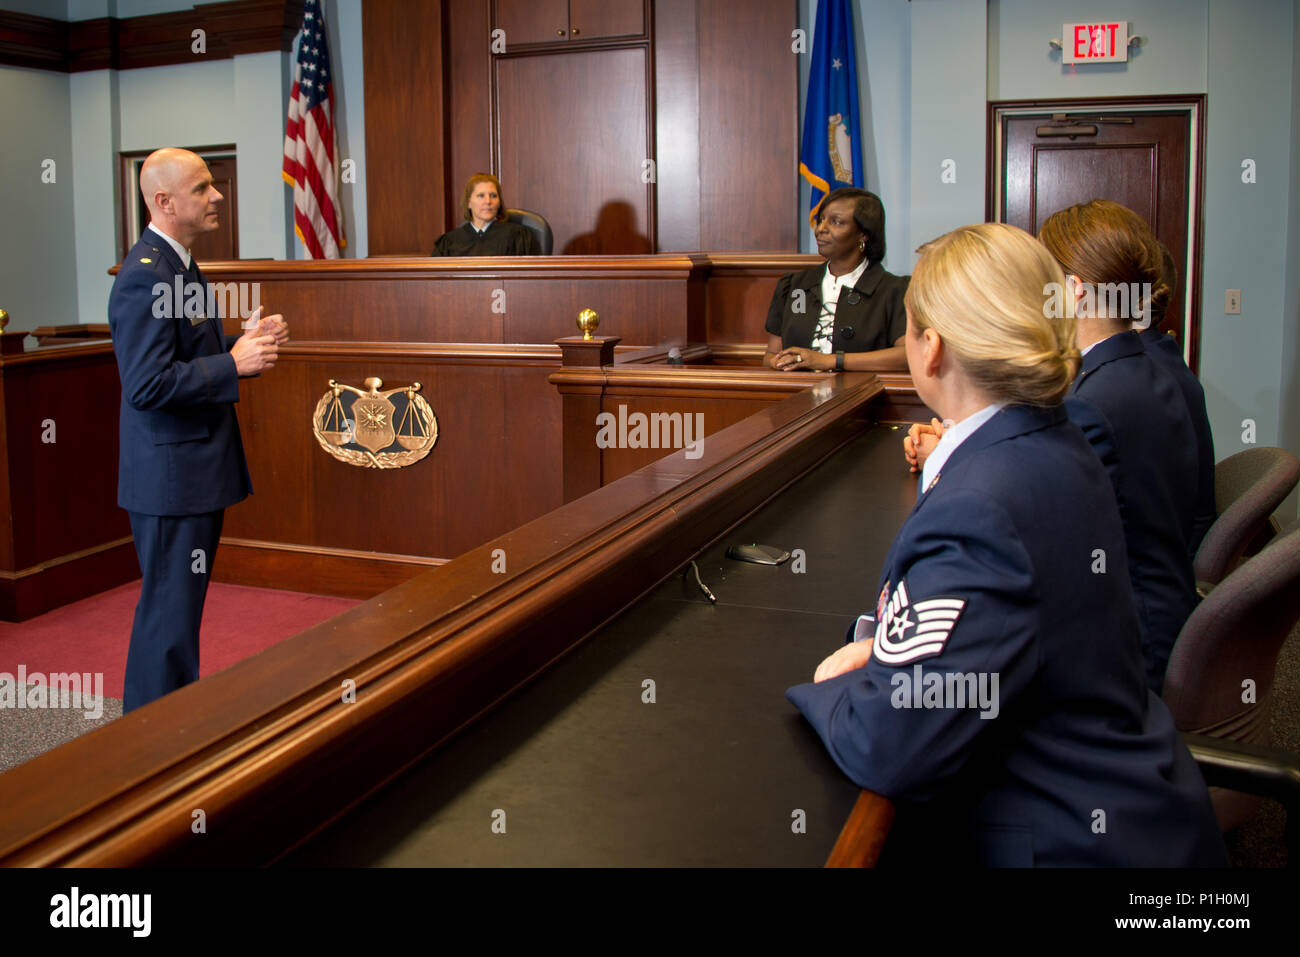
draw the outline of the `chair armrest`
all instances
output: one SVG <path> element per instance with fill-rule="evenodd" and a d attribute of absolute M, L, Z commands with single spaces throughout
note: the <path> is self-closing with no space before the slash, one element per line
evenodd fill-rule
<path fill-rule="evenodd" d="M 879 857 L 895 817 L 895 806 L 889 799 L 863 788 L 825 864 L 827 868 L 874 867 Z"/>
<path fill-rule="evenodd" d="M 1285 806 L 1290 819 L 1293 812 L 1300 817 L 1300 758 L 1286 751 L 1199 734 L 1183 733 L 1183 737 L 1208 784 L 1276 799 Z"/>

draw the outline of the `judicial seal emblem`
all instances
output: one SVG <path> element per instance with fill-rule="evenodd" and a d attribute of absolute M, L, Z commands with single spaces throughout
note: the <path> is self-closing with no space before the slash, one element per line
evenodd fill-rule
<path fill-rule="evenodd" d="M 383 381 L 377 377 L 368 377 L 362 390 L 330 379 L 330 389 L 320 398 L 313 415 L 313 432 L 320 446 L 336 459 L 358 467 L 389 469 L 409 466 L 425 457 L 437 442 L 438 428 L 436 415 L 427 400 L 419 394 L 422 386 L 418 381 L 408 386 L 382 391 Z"/>

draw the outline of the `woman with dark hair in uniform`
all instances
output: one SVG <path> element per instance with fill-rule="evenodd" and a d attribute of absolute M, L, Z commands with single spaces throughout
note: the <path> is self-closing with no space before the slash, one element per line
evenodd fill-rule
<path fill-rule="evenodd" d="M 1020 865 L 1225 866 L 1226 857 L 1205 784 L 1163 703 L 1146 687 L 1136 614 L 1126 575 L 1124 538 L 1116 503 L 1101 462 L 1061 406 L 1080 362 L 1071 317 L 1048 318 L 1043 307 L 1043 288 L 1064 281 L 1060 267 L 1032 236 L 1006 224 L 965 226 L 923 247 L 907 295 L 906 357 L 919 397 L 952 424 L 925 463 L 920 494 L 885 560 L 874 610 L 858 619 L 853 640 L 820 664 L 813 681 L 786 692 L 824 741 L 836 763 L 856 783 L 892 800 L 898 810 L 882 863 Z M 1106 554 L 1106 573 L 1098 573 L 1098 553 Z"/>
<path fill-rule="evenodd" d="M 765 327 L 770 337 L 763 365 L 780 370 L 854 370 L 873 371 L 906 369 L 906 360 L 901 346 L 905 325 L 903 299 L 908 279 L 886 272 L 881 264 L 885 254 L 885 211 L 878 197 L 865 190 L 845 187 L 830 192 L 821 204 L 815 234 L 819 254 L 826 258 L 827 264 L 782 277 L 772 298 Z"/>
<path fill-rule="evenodd" d="M 520 256 L 541 254 L 537 242 L 531 231 L 520 225 L 507 220 L 501 184 L 496 177 L 485 173 L 479 173 L 470 178 L 463 193 L 461 211 L 464 222 L 461 226 L 446 233 L 438 239 L 433 252 L 433 256 Z"/>
<path fill-rule="evenodd" d="M 1172 646 L 1197 601 L 1191 557 L 1196 524 L 1204 524 L 1204 484 L 1212 495 L 1212 440 L 1207 454 L 1197 437 L 1184 389 L 1164 365 L 1149 355 L 1134 325 L 1147 326 L 1154 316 L 1163 316 L 1170 294 L 1161 247 L 1146 223 L 1131 210 L 1111 201 L 1097 200 L 1053 213 L 1044 224 L 1039 238 L 1064 269 L 1066 284 L 1044 290 L 1047 311 L 1071 312 L 1077 319 L 1077 344 L 1084 358 L 1066 405 L 1067 415 L 1082 429 L 1109 474 L 1124 525 L 1129 574 L 1136 603 L 1150 688 L 1160 693 Z M 936 420 L 928 426 L 913 426 L 903 446 L 913 472 L 919 469 L 945 430 Z M 1211 475 L 1203 477 L 1207 460 Z"/>
<path fill-rule="evenodd" d="M 1172 289 L 1165 279 L 1162 250 L 1147 224 L 1133 211 L 1112 201 L 1096 200 L 1053 213 L 1043 225 L 1039 237 L 1066 272 L 1065 298 L 1074 308 L 1083 360 L 1066 407 L 1070 418 L 1081 427 L 1109 473 L 1124 524 L 1129 570 L 1141 628 L 1149 685 L 1159 694 L 1174 641 L 1197 602 L 1190 546 L 1197 507 L 1199 451 L 1194 428 L 1181 387 L 1164 366 L 1149 355 L 1133 323 L 1149 323 L 1152 315 L 1163 315 Z"/>
<path fill-rule="evenodd" d="M 1209 423 L 1203 388 L 1198 379 L 1185 362 L 1182 349 L 1176 337 L 1161 331 L 1160 326 L 1164 318 L 1167 301 L 1157 300 L 1153 305 L 1149 326 L 1140 332 L 1147 354 L 1173 376 L 1181 391 L 1195 432 L 1197 447 L 1197 491 L 1189 549 L 1193 559 L 1206 533 L 1217 517 L 1214 480 L 1215 458 L 1212 432 Z M 1177 267 L 1168 249 L 1160 242 L 1162 261 L 1162 282 L 1172 290 L 1177 282 Z"/>

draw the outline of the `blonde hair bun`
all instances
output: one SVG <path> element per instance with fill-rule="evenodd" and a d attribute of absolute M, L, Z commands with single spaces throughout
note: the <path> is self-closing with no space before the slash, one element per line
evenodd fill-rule
<path fill-rule="evenodd" d="M 905 299 L 917 332 L 933 327 L 974 384 L 998 402 L 1045 407 L 1060 404 L 1077 374 L 1080 358 L 1076 345 L 1073 313 L 1065 307 L 1064 274 L 1059 264 L 1039 241 L 1019 228 L 1005 224 L 987 223 L 961 227 L 920 247 L 920 256 Z"/>

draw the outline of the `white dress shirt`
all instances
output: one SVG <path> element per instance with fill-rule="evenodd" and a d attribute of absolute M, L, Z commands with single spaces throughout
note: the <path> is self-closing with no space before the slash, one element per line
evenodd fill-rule
<path fill-rule="evenodd" d="M 177 241 L 151 222 L 147 228 L 152 230 L 165 240 L 177 253 L 181 259 L 185 269 L 188 270 L 191 263 L 191 256 L 190 251 Z"/>
<path fill-rule="evenodd" d="M 1003 407 L 1006 403 L 993 403 L 970 415 L 946 430 L 923 465 L 918 492 L 918 497 L 928 491 L 945 463 L 958 446 L 973 434 Z"/>
<path fill-rule="evenodd" d="M 812 350 L 827 354 L 833 352 L 833 339 L 834 319 L 840 293 L 843 288 L 852 288 L 860 278 L 866 269 L 868 264 L 865 257 L 858 267 L 846 274 L 839 276 L 832 275 L 827 264 L 821 286 L 822 307 L 810 345 Z"/>

